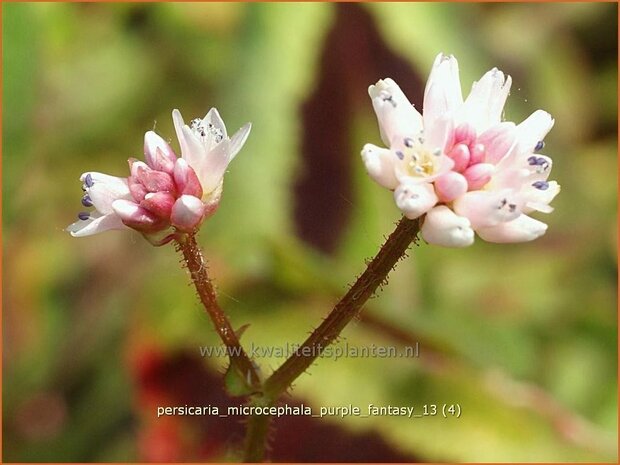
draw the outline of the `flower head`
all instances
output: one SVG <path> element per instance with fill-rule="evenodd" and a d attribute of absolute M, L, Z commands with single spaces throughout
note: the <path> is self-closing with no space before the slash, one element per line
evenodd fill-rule
<path fill-rule="evenodd" d="M 548 113 L 538 110 L 519 125 L 500 120 L 511 85 L 511 78 L 495 68 L 484 74 L 464 100 L 462 96 L 457 59 L 439 53 L 434 63 L 425 89 L 423 114 L 419 113 L 392 79 L 382 79 L 368 89 L 378 121 L 382 139 L 387 148 L 366 144 L 362 151 L 362 159 L 370 176 L 379 184 L 393 191 L 396 204 L 408 218 L 414 219 L 426 214 L 421 234 L 427 242 L 452 247 L 461 247 L 473 244 L 473 230 L 485 240 L 493 242 L 520 242 L 535 239 L 546 232 L 546 225 L 526 215 L 534 211 L 549 213 L 553 209 L 548 205 L 561 189 L 557 183 L 548 179 L 552 163 L 550 158 L 538 153 L 544 146 L 543 139 L 555 122 Z"/>
<path fill-rule="evenodd" d="M 168 143 L 153 131 L 148 131 L 145 135 L 144 150 L 145 162 L 133 158 L 129 159 L 130 174 L 126 179 L 93 172 L 84 173 L 81 177 L 84 194 L 82 201 L 83 207 L 95 207 L 89 212 L 81 212 L 78 216 L 79 220 L 66 229 L 75 237 L 85 236 L 112 229 L 132 228 L 139 231 L 150 239 L 156 234 L 167 233 L 164 238 L 153 242 L 159 245 L 172 240 L 175 234 L 192 232 L 217 209 L 221 197 L 224 173 L 228 165 L 242 147 L 249 134 L 251 125 L 247 124 L 229 140 L 224 123 L 214 107 L 203 119 L 194 119 L 189 127 L 185 125 L 179 111 L 173 110 L 173 119 L 179 142 L 182 156 L 178 157 Z"/>

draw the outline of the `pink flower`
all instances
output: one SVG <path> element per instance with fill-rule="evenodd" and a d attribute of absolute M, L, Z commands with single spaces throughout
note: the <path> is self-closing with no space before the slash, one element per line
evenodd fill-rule
<path fill-rule="evenodd" d="M 544 146 L 543 139 L 555 122 L 548 113 L 538 110 L 519 125 L 500 120 L 511 85 L 511 78 L 494 67 L 475 83 L 466 99 L 462 98 L 457 59 L 440 53 L 434 63 L 424 93 L 424 110 L 422 115 L 411 105 L 395 82 L 390 79 L 381 80 L 369 89 L 384 143 L 390 148 L 382 148 L 367 144 L 362 151 L 362 157 L 369 175 L 382 186 L 394 191 L 396 204 L 407 217 L 413 219 L 427 213 L 421 236 L 430 243 L 452 247 L 462 247 L 473 243 L 473 229 L 485 240 L 493 242 L 519 242 L 533 240 L 546 232 L 546 225 L 526 215 L 534 211 L 551 212 L 550 201 L 561 191 L 556 181 L 548 181 L 552 159 L 538 153 Z M 468 227 L 472 232 L 462 233 Z"/>
<path fill-rule="evenodd" d="M 221 197 L 224 173 L 228 165 L 242 147 L 249 134 L 251 125 L 247 124 L 229 139 L 224 124 L 217 111 L 213 107 L 203 119 L 193 119 L 190 127 L 185 125 L 179 111 L 173 110 L 173 118 L 183 157 L 179 159 L 169 144 L 153 131 L 145 133 L 144 153 L 146 162 L 129 158 L 130 175 L 125 179 L 94 172 L 84 173 L 81 177 L 84 193 L 82 204 L 86 207 L 95 207 L 92 211 L 78 214 L 79 220 L 66 229 L 75 237 L 86 236 L 112 229 L 133 228 L 151 239 L 155 233 L 170 232 L 164 239 L 153 241 L 158 246 L 174 238 L 175 233 L 188 233 L 197 229 L 204 220 L 216 211 Z"/>

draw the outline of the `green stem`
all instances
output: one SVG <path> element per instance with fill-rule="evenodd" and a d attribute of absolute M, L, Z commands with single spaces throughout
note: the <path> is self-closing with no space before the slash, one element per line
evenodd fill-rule
<path fill-rule="evenodd" d="M 318 328 L 311 334 L 298 350 L 287 359 L 264 383 L 262 393 L 252 399 L 253 405 L 272 406 L 300 375 L 305 372 L 327 347 L 335 341 L 349 322 L 358 316 L 364 304 L 374 293 L 379 285 L 385 281 L 389 273 L 403 256 L 410 245 L 416 238 L 421 226 L 421 219 L 413 220 L 402 218 L 393 232 L 388 238 L 375 257 L 368 265 L 366 269 Z M 244 462 L 260 462 L 264 460 L 265 450 L 271 417 L 267 415 L 257 415 L 249 417 L 246 435 Z"/>
<path fill-rule="evenodd" d="M 385 281 L 389 273 L 403 256 L 410 245 L 416 238 L 421 226 L 421 219 L 411 220 L 402 217 L 395 229 L 366 269 L 318 328 L 312 333 L 296 352 L 292 355 L 265 381 L 263 391 L 264 401 L 270 404 L 276 401 L 302 373 L 306 371 L 325 349 L 337 339 L 347 324 L 357 316 L 366 302 L 374 293 L 379 285 Z"/>
<path fill-rule="evenodd" d="M 244 350 L 226 315 L 218 304 L 215 291 L 207 272 L 207 264 L 196 241 L 195 234 L 191 233 L 177 238 L 177 249 L 182 252 L 184 260 L 191 275 L 191 279 L 196 289 L 201 302 L 212 321 L 221 340 L 227 347 L 231 365 L 240 377 L 249 387 L 259 392 L 261 381 L 256 368 Z"/>
<path fill-rule="evenodd" d="M 248 463 L 259 463 L 264 461 L 265 451 L 270 424 L 272 418 L 268 415 L 249 415 L 247 424 L 244 455 L 243 462 Z"/>

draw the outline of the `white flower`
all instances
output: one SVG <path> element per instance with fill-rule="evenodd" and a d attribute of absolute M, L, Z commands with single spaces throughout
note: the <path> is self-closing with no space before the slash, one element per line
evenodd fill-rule
<path fill-rule="evenodd" d="M 153 131 L 145 133 L 144 151 L 146 163 L 135 159 L 129 159 L 130 176 L 125 179 L 97 173 L 86 173 L 81 177 L 85 194 L 81 203 L 86 207 L 94 207 L 94 211 L 79 213 L 79 221 L 66 228 L 74 236 L 85 236 L 111 229 L 121 229 L 127 227 L 140 231 L 155 245 L 162 245 L 173 239 L 176 233 L 189 233 L 196 230 L 204 220 L 215 212 L 219 204 L 224 173 L 228 165 L 242 147 L 252 126 L 248 123 L 231 138 L 227 137 L 226 129 L 217 111 L 213 107 L 204 118 L 192 120 L 191 128 L 185 125 L 178 110 L 173 110 L 173 119 L 182 152 L 182 158 L 178 158 L 169 144 Z M 174 230 L 161 239 L 155 239 L 152 235 L 169 230 L 172 226 Z"/>
<path fill-rule="evenodd" d="M 95 172 L 89 172 L 81 175 L 80 179 L 83 183 L 84 194 L 82 201 L 83 207 L 95 207 L 93 212 L 80 212 L 78 221 L 70 225 L 67 229 L 74 237 L 86 236 L 113 229 L 122 229 L 126 228 L 121 219 L 115 212 L 112 205 L 115 201 L 122 199 L 131 199 L 130 193 L 126 179 Z"/>
<path fill-rule="evenodd" d="M 392 190 L 402 187 L 395 193 L 395 199 L 409 218 L 420 216 L 433 207 L 437 200 L 436 195 L 429 196 L 427 188 L 419 188 L 419 198 L 413 187 L 414 184 L 428 184 L 451 170 L 454 162 L 443 153 L 450 133 L 450 120 L 439 118 L 431 131 L 423 131 L 423 118 L 408 100 L 398 85 L 391 79 L 384 79 L 369 87 L 369 94 L 378 119 L 382 140 L 389 148 L 382 148 L 367 143 L 362 150 L 362 158 L 371 177 L 382 186 Z"/>
<path fill-rule="evenodd" d="M 189 126 L 185 124 L 180 112 L 175 109 L 172 114 L 175 128 L 180 145 L 182 158 L 193 168 L 201 184 L 203 191 L 203 200 L 219 195 L 223 177 L 228 165 L 242 148 L 251 130 L 251 124 L 247 123 L 229 139 L 225 125 L 216 109 L 212 108 L 202 119 L 198 118 L 192 120 Z"/>
<path fill-rule="evenodd" d="M 519 125 L 501 121 L 502 113 L 512 82 L 511 78 L 494 67 L 473 84 L 471 93 L 463 100 L 457 60 L 452 56 L 439 54 L 434 62 L 425 90 L 423 115 L 417 111 L 392 79 L 384 79 L 369 87 L 369 93 L 378 119 L 382 139 L 388 149 L 366 144 L 362 151 L 362 159 L 371 178 L 383 187 L 393 190 L 396 204 L 407 217 L 413 219 L 427 213 L 423 236 L 428 242 L 446 246 L 468 246 L 469 234 L 460 235 L 462 231 L 476 230 L 483 239 L 494 242 L 515 242 L 531 240 L 545 233 L 546 225 L 526 215 L 534 211 L 549 213 L 553 209 L 548 205 L 561 189 L 556 181 L 548 181 L 552 159 L 538 153 L 544 146 L 543 139 L 553 125 L 553 117 L 539 109 Z"/>

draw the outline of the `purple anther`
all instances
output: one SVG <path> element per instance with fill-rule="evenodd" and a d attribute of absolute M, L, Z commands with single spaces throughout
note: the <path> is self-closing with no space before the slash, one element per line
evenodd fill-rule
<path fill-rule="evenodd" d="M 86 175 L 85 180 L 85 185 L 88 187 L 92 187 L 94 184 L 94 182 L 91 174 L 90 173 Z"/>
<path fill-rule="evenodd" d="M 532 166 L 541 166 L 548 165 L 548 164 L 547 160 L 543 157 L 530 156 L 528 159 L 528 164 Z"/>
<path fill-rule="evenodd" d="M 92 200 L 88 194 L 87 194 L 83 196 L 81 200 L 82 205 L 86 207 L 92 207 L 93 205 L 93 204 Z"/>
<path fill-rule="evenodd" d="M 547 190 L 549 187 L 549 183 L 545 181 L 537 181 L 532 184 L 533 187 L 540 190 Z"/>
<path fill-rule="evenodd" d="M 538 141 L 534 149 L 535 151 L 539 151 L 543 149 L 545 145 L 544 141 L 540 140 L 542 141 Z"/>
<path fill-rule="evenodd" d="M 82 212 L 78 213 L 78 219 L 85 221 L 83 220 L 88 220 L 90 217 L 90 213 L 86 212 Z"/>

